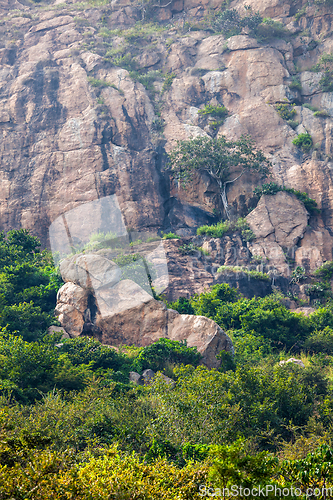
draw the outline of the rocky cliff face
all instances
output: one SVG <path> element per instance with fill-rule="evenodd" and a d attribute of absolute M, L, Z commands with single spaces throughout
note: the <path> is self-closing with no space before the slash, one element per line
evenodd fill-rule
<path fill-rule="evenodd" d="M 229 139 L 239 138 L 241 134 L 249 134 L 270 159 L 273 166 L 272 181 L 306 192 L 318 202 L 321 214 L 309 219 L 297 209 L 301 222 L 288 236 L 279 227 L 264 233 L 258 227 L 267 224 L 258 220 L 265 214 L 264 202 L 249 217 L 259 239 L 252 246 L 252 253 L 266 255 L 267 242 L 277 249 L 275 263 L 282 272 L 284 263 L 283 248 L 292 246 L 296 262 L 313 270 L 325 260 L 332 259 L 333 202 L 332 189 L 332 133 L 333 93 L 319 85 L 323 73 L 309 71 L 324 55 L 332 52 L 331 26 L 333 14 L 332 7 L 319 2 L 264 0 L 234 0 L 228 6 L 245 16 L 246 6 L 281 23 L 287 31 L 259 40 L 245 27 L 241 33 L 227 38 L 212 31 L 209 19 L 223 7 L 223 2 L 200 0 L 173 0 L 166 5 L 140 1 L 74 3 L 38 3 L 9 0 L 1 2 L 0 100 L 1 157 L 0 228 L 5 230 L 21 227 L 29 228 L 47 244 L 49 226 L 57 217 L 84 203 L 116 194 L 126 227 L 138 231 L 174 230 L 183 235 L 190 235 L 199 224 L 217 221 L 215 214 L 221 209 L 216 183 L 206 176 L 196 178 L 186 191 L 171 181 L 163 170 L 164 151 L 170 151 L 177 140 L 203 135 L 224 135 Z M 246 215 L 256 204 L 252 191 L 262 180 L 254 176 L 244 177 L 228 189 L 228 196 L 234 215 Z M 224 123 L 216 125 L 198 110 L 209 104 L 226 106 L 229 113 Z M 304 153 L 291 142 L 304 131 L 311 135 L 315 148 Z M 292 104 L 293 123 L 284 120 L 276 108 L 281 103 Z M 282 206 L 276 203 L 277 217 Z M 159 25 L 148 24 L 152 19 Z"/>

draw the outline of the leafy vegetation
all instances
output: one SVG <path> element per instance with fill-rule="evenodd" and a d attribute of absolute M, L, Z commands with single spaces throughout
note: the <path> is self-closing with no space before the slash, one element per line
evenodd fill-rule
<path fill-rule="evenodd" d="M 281 116 L 281 118 L 287 121 L 293 119 L 296 113 L 296 110 L 294 109 L 294 105 L 290 105 L 289 103 L 281 103 L 283 104 L 279 104 L 275 105 L 275 108 L 280 116 Z"/>
<path fill-rule="evenodd" d="M 288 310 L 283 295 L 274 294 L 263 298 L 246 299 L 227 284 L 219 284 L 202 294 L 180 299 L 167 305 L 184 314 L 203 315 L 214 320 L 231 336 L 235 349 L 235 357 L 224 351 L 220 351 L 221 368 L 211 370 L 200 364 L 202 357 L 199 352 L 183 343 L 164 338 L 144 348 L 122 346 L 118 351 L 89 338 L 61 339 L 61 333 L 50 335 L 32 323 L 26 340 L 14 330 L 16 320 L 8 317 L 0 334 L 0 498 L 32 498 L 36 500 L 67 498 L 82 500 L 107 497 L 176 500 L 180 498 L 198 500 L 209 487 L 216 494 L 235 483 L 243 487 L 275 484 L 279 487 L 297 487 L 304 491 L 310 487 L 331 486 L 333 479 L 331 442 L 333 405 L 332 373 L 333 361 L 333 310 L 330 302 L 308 316 Z M 16 307 L 16 293 L 26 293 L 24 286 L 34 280 L 34 287 L 44 286 L 42 295 L 31 291 L 33 309 L 38 298 L 41 312 L 51 315 L 57 288 L 62 285 L 48 253 L 39 251 L 39 241 L 22 230 L 2 235 L 0 243 L 1 280 L 1 319 L 5 307 Z M 143 387 L 129 382 L 129 371 L 141 372 L 147 368 L 160 370 L 174 379 L 174 385 L 168 385 L 160 374 Z M 333 276 L 333 263 L 327 263 L 317 270 L 317 277 L 327 281 Z M 132 254 L 118 256 L 118 265 L 124 266 L 141 262 L 140 256 Z M 291 362 L 280 365 L 279 361 L 287 359 L 296 353 L 304 361 L 305 369 Z M 295 277 L 301 281 L 304 272 L 296 269 Z M 49 285 L 52 295 L 43 292 Z M 34 310 L 27 309 L 28 320 Z M 100 242 L 101 235 L 93 237 Z"/>
<path fill-rule="evenodd" d="M 251 7 L 245 7 L 246 11 L 245 16 L 241 16 L 239 12 L 235 9 L 227 9 L 217 12 L 211 21 L 210 25 L 213 30 L 218 33 L 222 33 L 227 38 L 240 34 L 243 28 L 246 28 L 251 36 L 256 38 L 260 41 L 264 42 L 273 38 L 282 38 L 290 34 L 283 24 L 270 18 L 264 18 L 257 12 L 252 11 Z"/>
<path fill-rule="evenodd" d="M 46 251 L 40 252 L 40 242 L 26 231 L 22 229 L 8 232 L 6 236 L 0 232 L 0 328 L 6 328 L 7 332 L 20 335 L 27 340 L 33 340 L 42 336 L 51 324 L 57 324 L 52 314 L 56 301 L 56 293 L 62 282 L 61 278 L 53 265 L 51 254 Z"/>
<path fill-rule="evenodd" d="M 250 270 L 245 267 L 237 266 L 224 266 L 226 265 L 219 267 L 217 271 L 219 273 L 229 272 L 236 273 L 243 273 L 250 278 L 257 280 L 267 281 L 271 281 L 271 280 L 270 276 L 266 273 L 254 270 Z"/>
<path fill-rule="evenodd" d="M 268 174 L 270 164 L 261 151 L 256 150 L 253 142 L 249 136 L 243 136 L 237 141 L 227 141 L 223 135 L 217 138 L 198 137 L 190 140 L 177 141 L 177 145 L 169 155 L 169 162 L 172 176 L 185 185 L 192 178 L 195 173 L 207 172 L 216 182 L 219 186 L 221 199 L 227 218 L 230 219 L 227 197 L 227 186 L 237 180 L 246 172 L 256 172 L 262 175 Z"/>
<path fill-rule="evenodd" d="M 202 226 L 197 229 L 197 234 L 210 236 L 216 238 L 221 238 L 224 234 L 231 233 L 236 231 L 240 231 L 243 237 L 246 241 L 250 241 L 254 239 L 255 235 L 250 228 L 248 223 L 245 218 L 240 218 L 236 221 L 221 221 L 214 225 L 206 225 Z"/>
<path fill-rule="evenodd" d="M 320 58 L 318 63 L 312 68 L 313 71 L 318 72 L 322 72 L 323 74 L 319 82 L 320 89 L 324 92 L 333 92 L 333 54 L 324 53 Z"/>
<path fill-rule="evenodd" d="M 309 133 L 300 133 L 292 142 L 293 144 L 299 148 L 304 152 L 309 152 L 313 146 L 313 142 L 311 137 Z"/>
<path fill-rule="evenodd" d="M 273 183 L 267 183 L 262 185 L 261 187 L 255 188 L 254 193 L 259 199 L 263 195 L 274 195 L 280 191 L 284 191 L 294 195 L 303 203 L 305 207 L 309 212 L 310 214 L 314 215 L 320 213 L 320 211 L 317 206 L 317 202 L 313 199 L 309 197 L 307 193 L 296 190 L 293 188 L 287 188 L 272 182 Z"/>
<path fill-rule="evenodd" d="M 171 232 L 164 234 L 163 232 L 162 235 L 162 239 L 180 239 L 180 236 L 175 234 Z"/>
<path fill-rule="evenodd" d="M 176 77 L 176 74 L 172 73 L 169 73 L 165 75 L 164 81 L 162 87 L 162 93 L 163 93 L 169 90 L 171 87 L 173 81 Z"/>

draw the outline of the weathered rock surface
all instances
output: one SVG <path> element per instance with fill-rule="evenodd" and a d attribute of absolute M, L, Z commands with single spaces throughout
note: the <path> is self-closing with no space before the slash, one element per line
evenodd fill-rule
<path fill-rule="evenodd" d="M 96 290 L 105 287 L 110 287 L 119 281 L 121 274 L 120 268 L 113 262 L 96 254 L 80 254 L 77 256 L 73 256 L 72 258 L 62 260 L 60 266 L 60 270 L 62 277 L 65 282 L 72 282 L 84 288 L 90 288 Z"/>
<path fill-rule="evenodd" d="M 290 273 L 284 250 L 292 248 L 290 257 L 311 272 L 326 260 L 332 260 L 333 236 L 333 93 L 320 89 L 321 74 L 310 71 L 324 53 L 333 51 L 331 32 L 333 14 L 330 8 L 303 0 L 296 2 L 273 0 L 233 0 L 229 5 L 243 15 L 245 5 L 282 23 L 293 35 L 259 42 L 245 32 L 229 38 L 206 31 L 186 31 L 187 22 L 200 22 L 208 11 L 221 8 L 216 0 L 173 0 L 166 8 L 153 7 L 153 14 L 165 27 L 165 31 L 139 34 L 139 43 L 130 44 L 132 34 L 107 31 L 131 27 L 146 14 L 139 4 L 127 0 L 81 10 L 82 5 L 52 3 L 42 7 L 15 0 L 5 0 L 0 3 L 0 16 L 7 16 L 1 28 L 0 67 L 0 180 L 0 230 L 24 227 L 41 237 L 44 246 L 48 243 L 47 231 L 53 221 L 76 207 L 116 194 L 125 227 L 130 230 L 174 230 L 183 235 L 194 235 L 197 225 L 216 222 L 215 212 L 222 210 L 217 184 L 208 175 L 196 176 L 186 191 L 163 171 L 164 151 L 170 151 L 177 140 L 198 136 L 224 135 L 230 140 L 248 133 L 272 162 L 272 180 L 307 193 L 318 202 L 321 214 L 307 221 L 303 208 L 284 193 L 279 193 L 273 202 L 263 198 L 248 219 L 258 238 L 248 246 L 251 254 L 269 258 L 270 265 L 286 276 Z M 169 299 L 200 292 L 215 282 L 217 265 L 247 265 L 251 258 L 239 255 L 244 246 L 237 238 L 201 242 L 211 256 L 180 256 L 171 245 L 168 257 L 170 283 L 167 290 Z M 101 311 L 115 300 L 110 290 L 119 278 L 119 270 L 109 261 L 89 262 L 84 258 L 67 262 L 63 273 L 72 284 L 98 290 Z M 228 185 L 227 193 L 232 216 L 246 215 L 255 205 L 253 189 L 264 180 L 254 175 L 244 175 L 238 182 Z M 153 93 L 131 76 L 124 59 L 114 60 L 111 55 L 124 47 L 140 69 L 168 72 L 172 77 L 169 88 L 162 88 L 162 80 L 156 77 Z M 70 328 L 75 336 L 82 325 L 94 324 L 92 318 L 82 318 L 81 305 L 67 303 L 66 290 L 59 295 L 57 310 L 63 322 L 69 323 L 75 313 L 76 319 Z M 212 117 L 198 113 L 207 103 L 227 106 L 228 115 L 224 123 L 212 126 Z M 312 153 L 303 153 L 292 142 L 299 132 L 309 132 L 316 148 Z M 276 104 L 286 103 L 295 104 L 296 130 L 277 113 Z M 304 103 L 326 112 L 327 116 L 316 116 Z M 101 231 L 100 220 L 96 218 L 96 232 Z M 294 16 L 304 6 L 304 16 Z M 87 267 L 92 283 L 87 284 Z"/>
<path fill-rule="evenodd" d="M 94 302 L 96 306 L 95 312 L 92 311 L 90 298 L 92 294 L 91 289 L 85 289 L 69 281 L 59 290 L 56 311 L 59 320 L 65 329 L 70 335 L 75 337 L 87 332 L 88 326 L 102 343 L 114 346 L 124 344 L 129 345 L 146 346 L 161 338 L 168 338 L 172 340 L 186 340 L 189 347 L 196 346 L 198 350 L 203 356 L 203 363 L 210 367 L 218 367 L 220 363 L 215 357 L 221 350 L 232 351 L 233 349 L 231 340 L 216 323 L 208 318 L 188 315 L 182 315 L 175 311 L 166 308 L 165 304 L 154 299 L 138 285 L 130 280 L 123 280 L 113 286 L 95 291 Z"/>
<path fill-rule="evenodd" d="M 232 343 L 218 325 L 208 318 L 185 315 L 181 315 L 177 312 L 166 308 L 165 304 L 154 299 L 137 285 L 124 280 L 114 287 L 113 295 L 117 294 L 119 288 L 121 293 L 129 285 L 134 296 L 137 289 L 137 295 L 133 303 L 130 297 L 125 301 L 121 301 L 121 309 L 115 309 L 111 308 L 96 318 L 96 324 L 101 331 L 99 338 L 102 343 L 116 345 L 124 344 L 146 346 L 161 338 L 168 338 L 172 340 L 186 340 L 189 347 L 196 346 L 203 355 L 203 361 L 207 366 L 214 367 L 219 365 L 215 355 L 221 350 L 232 350 Z M 137 304 L 140 296 L 142 302 Z"/>
<path fill-rule="evenodd" d="M 284 251 L 295 248 L 299 240 L 303 237 L 307 227 L 309 215 L 303 204 L 293 195 L 286 192 L 279 192 L 275 195 L 266 195 L 262 196 L 257 206 L 246 218 L 250 227 L 257 237 L 249 246 L 253 255 L 257 255 L 268 259 L 270 264 L 276 268 L 282 275 L 288 275 L 289 269 Z"/>

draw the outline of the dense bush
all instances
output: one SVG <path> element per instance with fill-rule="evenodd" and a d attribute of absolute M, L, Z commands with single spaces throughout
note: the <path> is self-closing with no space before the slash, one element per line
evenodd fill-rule
<path fill-rule="evenodd" d="M 296 110 L 294 109 L 294 105 L 291 105 L 288 103 L 284 104 L 279 104 L 274 106 L 276 110 L 283 120 L 290 121 L 288 120 L 293 120 L 293 119 L 296 114 Z"/>
<path fill-rule="evenodd" d="M 221 221 L 214 225 L 206 225 L 202 226 L 197 229 L 197 234 L 210 236 L 214 238 L 221 238 L 225 234 L 229 232 L 230 233 L 237 231 L 240 231 L 243 237 L 246 241 L 250 241 L 254 239 L 255 235 L 250 228 L 248 223 L 245 218 L 240 218 L 236 221 Z"/>
<path fill-rule="evenodd" d="M 56 323 L 52 313 L 56 302 L 56 294 L 62 283 L 61 277 L 53 265 L 51 253 L 45 251 L 41 252 L 38 239 L 30 235 L 28 231 L 22 229 L 8 232 L 6 237 L 2 232 L 0 236 L 0 327 L 7 327 L 7 331 L 22 335 L 25 339 L 32 340 L 42 336 L 49 325 Z"/>
<path fill-rule="evenodd" d="M 191 348 L 186 346 L 186 342 L 173 341 L 169 339 L 161 338 L 160 340 L 142 349 L 132 365 L 139 371 L 150 368 L 155 371 L 163 370 L 167 365 L 168 363 L 185 364 L 190 364 L 197 366 L 202 356 L 195 347 Z"/>
<path fill-rule="evenodd" d="M 240 485 L 276 484 L 282 487 L 294 484 L 301 488 L 332 483 L 332 449 L 322 443 L 332 440 L 333 389 L 331 384 L 333 360 L 333 311 L 329 303 L 307 317 L 287 309 L 284 296 L 276 294 L 263 298 L 246 299 L 227 284 L 216 285 L 204 293 L 188 299 L 182 298 L 168 305 L 182 313 L 204 315 L 213 319 L 232 337 L 236 356 L 221 350 L 219 356 L 222 362 L 219 371 L 198 365 L 202 358 L 196 349 L 187 347 L 185 343 L 162 339 L 144 348 L 124 347 L 117 351 L 90 338 L 62 339 L 60 334 L 44 335 L 45 324 L 40 324 L 43 314 L 48 316 L 52 303 L 49 296 L 30 291 L 42 285 L 56 290 L 59 280 L 47 254 L 39 251 L 38 242 L 27 233 L 15 232 L 0 240 L 1 282 L 0 320 L 9 323 L 0 333 L 0 498 L 69 499 L 86 500 L 109 497 L 172 500 L 202 498 L 202 484 L 220 489 L 236 482 Z M 144 387 L 128 383 L 129 370 L 172 370 L 173 385 L 167 384 L 160 375 Z M 305 369 L 290 362 L 280 366 L 279 361 L 291 357 L 287 349 L 298 352 L 305 364 Z M 24 337 L 39 340 L 29 342 L 10 331 L 22 327 L 13 310 L 29 325 Z M 38 306 L 31 303 L 13 304 L 12 300 L 21 293 L 33 293 Z M 316 273 L 327 283 L 332 274 L 331 263 L 327 263 Z M 128 256 L 120 256 L 119 264 L 136 264 L 132 254 L 129 262 Z"/>
<path fill-rule="evenodd" d="M 292 142 L 293 144 L 298 147 L 304 152 L 309 152 L 313 146 L 313 142 L 311 137 L 309 133 L 300 133 Z"/>

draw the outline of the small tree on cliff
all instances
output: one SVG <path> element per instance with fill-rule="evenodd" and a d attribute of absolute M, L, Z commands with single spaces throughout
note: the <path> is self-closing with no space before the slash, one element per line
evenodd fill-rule
<path fill-rule="evenodd" d="M 177 179 L 180 183 L 185 184 L 192 179 L 194 173 L 207 172 L 217 183 L 220 189 L 221 200 L 228 219 L 230 218 L 226 190 L 228 185 L 237 181 L 245 172 L 250 171 L 261 173 L 266 176 L 269 171 L 270 164 L 262 152 L 254 150 L 254 143 L 249 136 L 243 136 L 237 141 L 228 141 L 222 136 L 217 138 L 203 137 L 199 137 L 189 140 L 177 141 L 177 145 L 169 155 L 169 160 L 173 177 Z"/>

